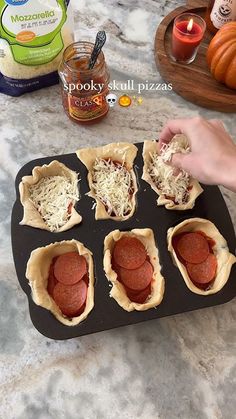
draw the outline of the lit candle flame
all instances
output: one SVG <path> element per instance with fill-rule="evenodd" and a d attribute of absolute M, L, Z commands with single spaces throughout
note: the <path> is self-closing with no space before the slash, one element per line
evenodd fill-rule
<path fill-rule="evenodd" d="M 187 31 L 190 32 L 191 32 L 191 31 L 193 27 L 193 25 L 194 21 L 193 23 L 193 18 L 191 18 L 187 26 Z"/>

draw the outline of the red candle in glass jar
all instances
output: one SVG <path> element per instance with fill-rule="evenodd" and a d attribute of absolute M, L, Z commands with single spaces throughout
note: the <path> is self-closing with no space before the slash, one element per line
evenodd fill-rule
<path fill-rule="evenodd" d="M 200 44 L 203 38 L 206 27 L 205 21 L 201 17 L 197 15 L 189 14 L 182 14 L 175 19 L 173 28 L 172 39 L 172 55 L 175 61 L 186 63 L 191 63 L 195 58 Z"/>

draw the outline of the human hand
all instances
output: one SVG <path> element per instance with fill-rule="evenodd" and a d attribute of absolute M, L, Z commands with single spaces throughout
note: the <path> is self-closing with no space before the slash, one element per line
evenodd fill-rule
<path fill-rule="evenodd" d="M 171 165 L 177 168 L 182 169 L 201 182 L 207 184 L 216 184 L 223 185 L 232 190 L 236 191 L 236 146 L 230 136 L 226 131 L 222 123 L 217 120 L 206 120 L 200 117 L 195 118 L 170 120 L 164 128 L 159 137 L 160 147 L 165 143 L 169 143 L 175 134 L 183 134 L 187 136 L 191 148 L 191 152 L 187 154 L 183 154 L 179 153 L 172 156 Z"/>

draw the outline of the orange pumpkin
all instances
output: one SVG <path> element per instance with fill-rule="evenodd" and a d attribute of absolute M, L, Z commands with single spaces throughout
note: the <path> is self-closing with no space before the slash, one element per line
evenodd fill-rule
<path fill-rule="evenodd" d="M 236 22 L 231 22 L 224 25 L 217 33 L 213 38 L 210 43 L 207 53 L 207 62 L 209 67 L 212 74 L 216 80 L 225 84 L 230 88 L 236 89 Z"/>

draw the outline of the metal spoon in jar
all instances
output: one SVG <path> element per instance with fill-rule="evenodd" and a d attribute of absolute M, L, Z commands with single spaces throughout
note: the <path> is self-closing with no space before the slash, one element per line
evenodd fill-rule
<path fill-rule="evenodd" d="M 88 68 L 89 70 L 93 69 L 96 63 L 98 57 L 106 41 L 106 35 L 105 31 L 99 31 L 97 34 L 95 43 L 94 48 L 91 55 Z"/>

